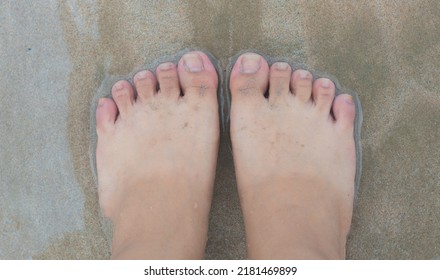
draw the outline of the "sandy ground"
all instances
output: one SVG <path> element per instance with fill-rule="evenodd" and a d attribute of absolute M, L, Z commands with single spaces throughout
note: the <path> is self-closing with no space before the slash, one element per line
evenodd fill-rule
<path fill-rule="evenodd" d="M 100 259 L 109 257 L 109 231 L 100 215 L 89 158 L 89 130 L 91 101 L 106 75 L 126 75 L 134 68 L 187 47 L 205 48 L 213 53 L 225 69 L 229 58 L 242 49 L 257 49 L 271 56 L 286 56 L 311 67 L 337 76 L 342 85 L 358 92 L 364 109 L 363 144 L 363 171 L 359 202 L 356 207 L 348 247 L 348 259 L 440 259 L 440 1 L 395 1 L 185 1 L 123 1 L 75 0 L 19 1 L 5 0 L 0 2 L 0 231 L 0 259 Z M 224 138 L 220 152 L 206 257 L 210 259 L 240 259 L 246 257 L 243 224 L 235 182 L 232 160 Z"/>

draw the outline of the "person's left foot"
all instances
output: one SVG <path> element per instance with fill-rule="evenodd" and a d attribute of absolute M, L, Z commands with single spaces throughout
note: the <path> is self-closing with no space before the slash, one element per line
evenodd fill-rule
<path fill-rule="evenodd" d="M 112 92 L 113 99 L 105 98 L 100 99 L 96 114 L 98 139 L 96 160 L 97 165 L 100 205 L 104 215 L 110 218 L 115 225 L 112 253 L 112 258 L 149 258 L 158 259 L 203 258 L 207 236 L 208 220 L 214 180 L 219 138 L 219 124 L 217 98 L 218 77 L 215 69 L 207 56 L 201 52 L 191 52 L 184 55 L 177 65 L 170 63 L 163 63 L 156 69 L 157 80 L 150 71 L 141 71 L 134 76 L 135 89 L 125 80 L 118 81 L 113 87 Z"/>

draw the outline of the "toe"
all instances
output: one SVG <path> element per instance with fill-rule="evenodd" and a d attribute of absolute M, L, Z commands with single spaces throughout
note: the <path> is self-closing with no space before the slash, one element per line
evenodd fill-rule
<path fill-rule="evenodd" d="M 113 87 L 112 90 L 112 96 L 116 104 L 121 117 L 122 118 L 128 114 L 134 102 L 134 94 L 133 89 L 131 85 L 128 81 L 124 80 L 119 80 L 121 81 L 116 82 Z"/>
<path fill-rule="evenodd" d="M 106 98 L 100 98 L 98 104 L 96 111 L 96 127 L 98 135 L 107 131 L 108 131 L 113 128 L 116 119 L 117 113 L 117 109 L 116 105 L 112 99 Z"/>
<path fill-rule="evenodd" d="M 284 62 L 277 62 L 272 65 L 270 69 L 269 90 L 269 104 L 275 104 L 284 98 L 287 98 L 290 93 L 289 85 L 290 87 L 291 68 L 289 64 Z"/>
<path fill-rule="evenodd" d="M 312 94 L 315 105 L 318 111 L 329 115 L 335 94 L 335 86 L 333 82 L 329 79 L 325 78 L 320 78 L 313 83 L 313 87 Z"/>
<path fill-rule="evenodd" d="M 199 51 L 194 51 L 184 54 L 178 63 L 178 71 L 180 84 L 184 95 L 188 99 L 192 99 L 196 97 L 203 97 L 208 95 L 212 99 L 217 99 L 218 76 L 214 66 L 211 62 L 207 55 Z"/>
<path fill-rule="evenodd" d="M 291 90 L 294 95 L 296 99 L 302 102 L 308 102 L 311 100 L 312 90 L 313 76 L 309 71 L 301 69 L 297 69 L 299 70 L 295 70 L 292 74 L 291 83 Z"/>
<path fill-rule="evenodd" d="M 143 101 L 154 95 L 156 91 L 156 79 L 153 73 L 149 71 L 145 70 L 138 72 L 133 78 L 137 94 L 137 100 Z"/>
<path fill-rule="evenodd" d="M 348 94 L 339 94 L 335 99 L 333 103 L 332 109 L 334 116 L 336 120 L 336 124 L 342 129 L 352 131 L 354 126 L 355 114 L 355 105 L 353 101 L 353 97 Z"/>
<path fill-rule="evenodd" d="M 179 77 L 178 79 L 177 69 L 175 64 L 171 62 L 167 62 L 161 64 L 157 67 L 156 72 L 160 90 L 159 89 L 159 94 L 167 97 L 178 98 L 180 95 Z"/>
<path fill-rule="evenodd" d="M 268 87 L 269 73 L 269 67 L 266 60 L 260 55 L 253 53 L 245 53 L 238 58 L 231 72 L 230 83 L 230 88 L 233 101 L 246 100 L 255 100 L 259 102 L 265 101 L 264 95 Z"/>

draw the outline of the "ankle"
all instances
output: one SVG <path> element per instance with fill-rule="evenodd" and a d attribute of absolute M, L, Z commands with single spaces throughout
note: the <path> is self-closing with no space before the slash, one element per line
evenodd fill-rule
<path fill-rule="evenodd" d="M 193 221 L 184 217 L 179 221 L 175 220 L 173 221 L 165 220 L 153 222 L 146 217 L 131 217 L 128 219 L 120 218 L 115 221 L 114 225 L 112 249 L 112 258 L 118 259 L 127 257 L 145 259 L 199 259 L 203 258 L 207 237 L 207 221 L 191 223 Z"/>
<path fill-rule="evenodd" d="M 260 256 L 264 258 L 284 258 L 341 259 L 345 258 L 345 248 L 351 221 L 351 208 L 335 197 L 327 196 L 323 199 L 321 194 L 313 195 L 309 192 L 310 196 L 304 196 L 299 193 L 274 190 L 274 188 L 268 188 L 271 192 L 260 192 L 257 200 L 249 200 L 250 196 L 246 199 L 247 203 L 243 203 L 245 217 L 247 236 L 250 246 L 249 256 L 253 258 Z M 259 252 L 252 253 L 255 249 Z"/>

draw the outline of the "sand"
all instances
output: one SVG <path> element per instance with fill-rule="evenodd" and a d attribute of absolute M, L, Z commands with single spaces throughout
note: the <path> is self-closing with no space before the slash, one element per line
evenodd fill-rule
<path fill-rule="evenodd" d="M 342 85 L 357 92 L 363 105 L 364 123 L 362 132 L 363 168 L 359 198 L 348 243 L 348 259 L 434 259 L 440 257 L 440 60 L 440 5 L 438 1 L 188 1 L 76 1 L 7 1 L 0 2 L 0 137 L 0 259 L 100 259 L 109 257 L 111 233 L 106 222 L 101 218 L 88 152 L 91 102 L 103 79 L 109 75 L 125 75 L 141 65 L 150 63 L 160 56 L 171 55 L 184 48 L 203 48 L 209 50 L 225 69 L 229 58 L 243 49 L 256 49 L 270 56 L 283 56 L 336 76 Z M 246 249 L 242 217 L 235 183 L 232 159 L 225 134 L 220 150 L 206 257 L 210 259 L 246 259 Z"/>

